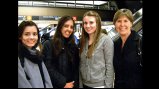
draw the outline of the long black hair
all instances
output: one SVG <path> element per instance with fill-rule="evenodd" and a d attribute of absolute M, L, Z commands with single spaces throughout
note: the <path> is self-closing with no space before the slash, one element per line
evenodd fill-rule
<path fill-rule="evenodd" d="M 53 50 L 57 56 L 59 54 L 61 50 L 64 46 L 64 44 L 66 41 L 67 39 L 67 43 L 70 44 L 75 44 L 74 36 L 73 32 L 68 39 L 64 38 L 61 32 L 62 28 L 64 25 L 68 20 L 72 20 L 73 22 L 73 30 L 75 27 L 75 23 L 72 17 L 70 16 L 64 16 L 60 18 L 58 22 L 57 28 L 55 34 L 53 38 L 53 40 L 55 47 Z"/>

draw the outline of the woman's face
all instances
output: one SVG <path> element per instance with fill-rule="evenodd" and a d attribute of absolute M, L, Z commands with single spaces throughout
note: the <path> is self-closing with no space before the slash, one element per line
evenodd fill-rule
<path fill-rule="evenodd" d="M 96 26 L 96 20 L 94 16 L 85 16 L 83 19 L 83 25 L 86 32 L 90 35 L 90 34 L 94 34 L 94 32 L 95 32 L 97 27 Z"/>
<path fill-rule="evenodd" d="M 115 23 L 115 27 L 117 32 L 119 32 L 120 35 L 126 35 L 130 33 L 131 31 L 132 24 L 129 19 L 125 16 L 120 16 L 122 17 L 119 17 Z"/>
<path fill-rule="evenodd" d="M 38 39 L 38 35 L 37 28 L 34 26 L 27 26 L 24 30 L 24 31 L 20 39 L 22 40 L 22 42 L 26 47 L 31 48 L 37 43 Z"/>
<path fill-rule="evenodd" d="M 63 36 L 63 37 L 67 38 L 71 37 L 70 36 L 73 32 L 73 21 L 72 20 L 68 20 L 68 22 L 67 20 L 62 28 L 61 32 Z"/>

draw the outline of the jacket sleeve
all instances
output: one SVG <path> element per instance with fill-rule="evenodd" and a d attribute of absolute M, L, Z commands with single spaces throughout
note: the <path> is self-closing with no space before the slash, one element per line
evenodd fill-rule
<path fill-rule="evenodd" d="M 81 75 L 80 70 L 79 72 L 79 88 L 83 88 L 83 85 Z"/>
<path fill-rule="evenodd" d="M 31 84 L 29 82 L 26 77 L 24 70 L 21 65 L 20 60 L 18 57 L 18 88 L 32 88 Z"/>
<path fill-rule="evenodd" d="M 106 75 L 105 84 L 106 88 L 113 88 L 114 78 L 114 73 L 113 60 L 114 50 L 114 46 L 113 42 L 111 38 L 107 36 L 107 38 L 105 41 L 104 49 L 105 47 L 104 52 L 106 63 Z"/>
<path fill-rule="evenodd" d="M 46 41 L 45 42 L 43 46 L 43 51 L 42 52 L 44 56 L 44 60 L 46 61 L 44 61 L 49 73 L 52 83 L 53 87 L 56 88 L 56 87 L 60 88 L 64 88 L 64 87 L 66 84 L 66 78 L 60 73 L 59 73 L 55 67 L 54 63 L 53 62 L 54 58 L 53 60 L 52 53 L 52 48 L 50 47 L 52 47 L 50 42 L 52 42 L 48 40 Z"/>
<path fill-rule="evenodd" d="M 75 81 L 74 86 L 75 88 L 79 88 L 79 61 L 80 59 L 79 54 L 79 50 L 77 46 L 75 53 L 75 60 L 74 58 L 75 62 L 75 70 L 74 68 L 75 72 Z"/>

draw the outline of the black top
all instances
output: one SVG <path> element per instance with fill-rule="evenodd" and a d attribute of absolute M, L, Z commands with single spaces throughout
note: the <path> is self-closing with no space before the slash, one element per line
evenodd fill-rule
<path fill-rule="evenodd" d="M 74 83 L 75 85 L 73 86 L 79 88 L 78 82 L 79 84 L 79 50 L 77 46 L 75 45 L 71 45 L 66 43 L 63 45 L 65 45 L 61 50 L 58 56 L 56 56 L 52 47 L 56 47 L 55 46 L 52 40 L 47 40 L 44 44 L 43 51 L 44 57 L 45 55 L 45 60 L 46 66 L 48 69 L 48 71 L 50 75 L 52 83 L 54 88 L 62 88 L 64 87 L 66 83 L 70 82 L 75 81 Z"/>
<path fill-rule="evenodd" d="M 140 66 L 140 61 L 139 57 L 140 58 L 137 54 L 137 46 L 136 44 L 138 39 L 138 35 L 135 31 L 131 31 L 131 33 L 125 43 L 123 49 L 122 46 L 122 41 L 120 37 L 114 44 L 114 58 L 113 63 L 115 71 L 115 82 L 114 87 L 117 88 L 138 88 L 143 87 L 143 67 Z"/>

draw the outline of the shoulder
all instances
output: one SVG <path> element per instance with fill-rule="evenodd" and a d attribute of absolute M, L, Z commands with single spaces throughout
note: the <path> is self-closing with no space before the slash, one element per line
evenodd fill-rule
<path fill-rule="evenodd" d="M 143 37 L 136 32 L 137 31 L 132 30 L 131 33 L 130 37 L 134 39 L 135 40 L 141 39 Z"/>
<path fill-rule="evenodd" d="M 100 38 L 100 39 L 111 40 L 111 37 L 106 34 L 101 33 Z"/>
<path fill-rule="evenodd" d="M 139 43 L 140 42 L 141 44 L 142 40 L 142 36 L 141 35 L 140 36 L 137 32 L 133 34 L 134 36 L 133 40 L 134 40 L 135 43 Z"/>
<path fill-rule="evenodd" d="M 18 70 L 22 68 L 21 62 L 19 56 L 18 59 Z"/>
<path fill-rule="evenodd" d="M 105 42 L 103 43 L 110 44 L 108 43 L 113 44 L 113 41 L 110 36 L 107 35 L 102 33 L 101 36 L 101 40 Z"/>
<path fill-rule="evenodd" d="M 47 45 L 51 43 L 50 42 L 53 40 L 46 40 L 43 45 Z"/>
<path fill-rule="evenodd" d="M 120 37 L 114 41 L 114 44 L 118 44 L 122 42 L 121 37 Z"/>
<path fill-rule="evenodd" d="M 53 45 L 53 40 L 51 38 L 50 40 L 46 40 L 43 44 L 43 48 L 51 48 L 52 43 Z"/>

